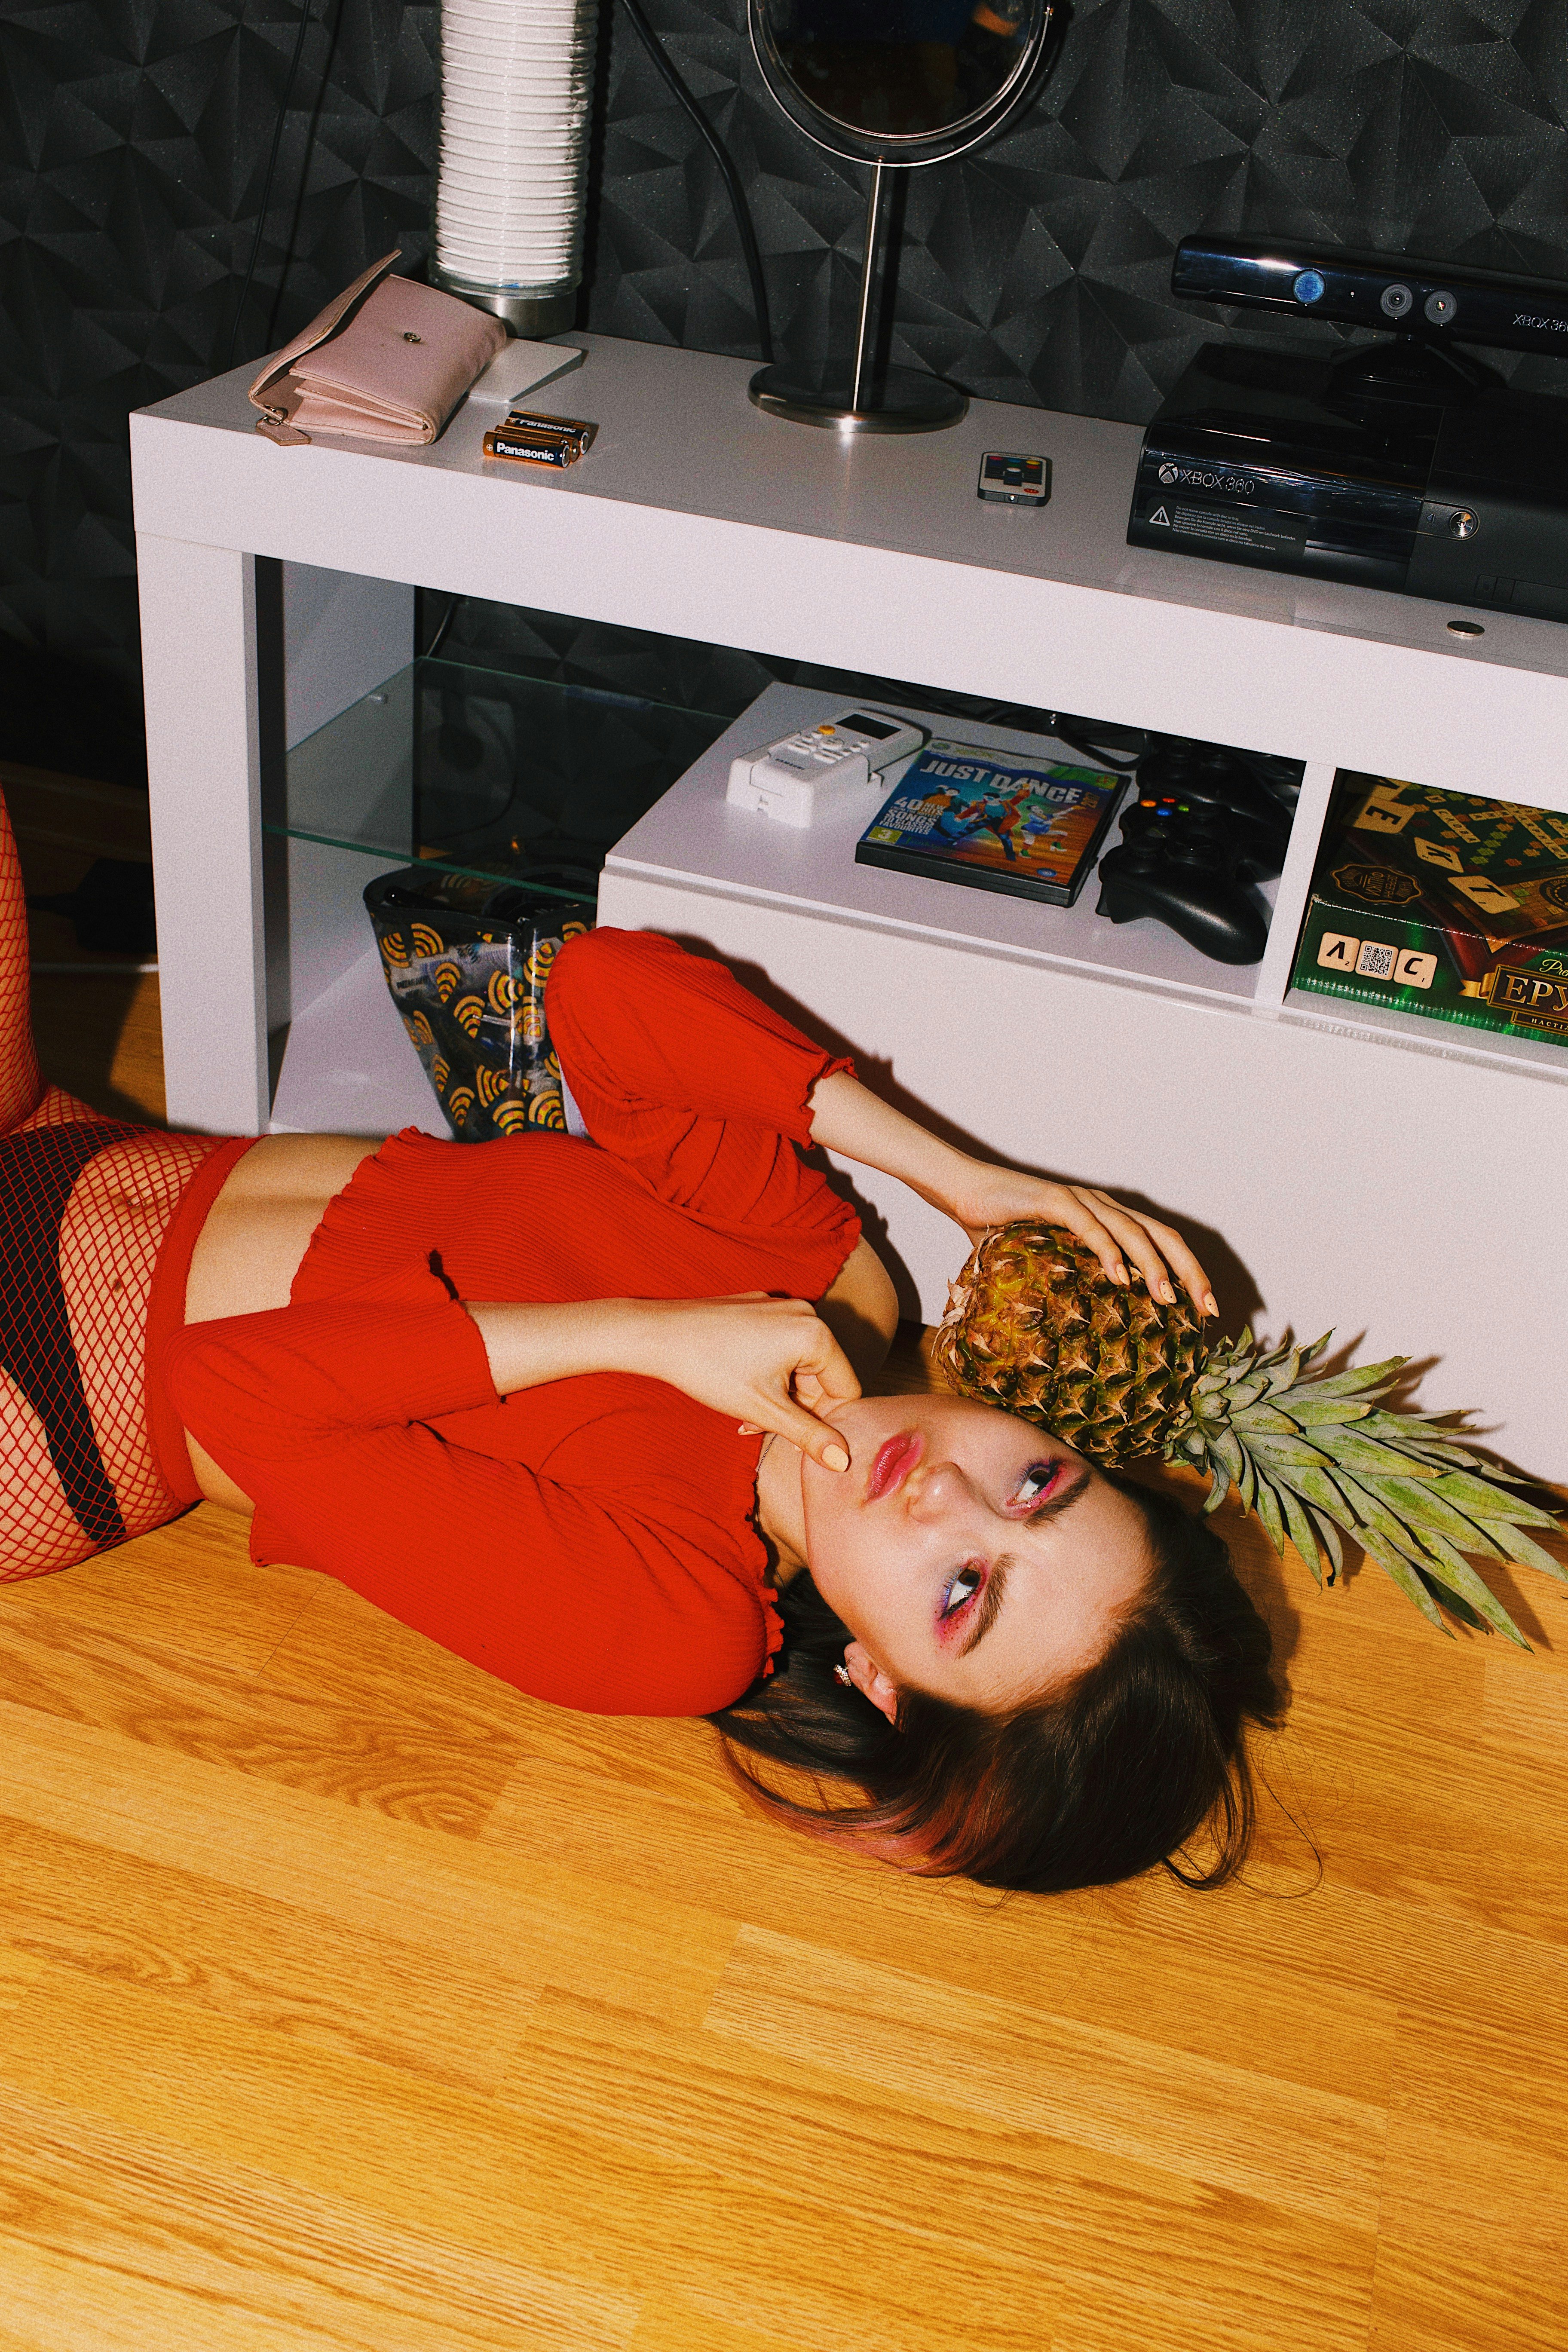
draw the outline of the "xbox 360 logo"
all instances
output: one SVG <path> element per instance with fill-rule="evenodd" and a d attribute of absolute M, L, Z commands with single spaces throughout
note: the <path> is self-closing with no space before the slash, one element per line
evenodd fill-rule
<path fill-rule="evenodd" d="M 1252 498 L 1257 487 L 1255 480 L 1237 473 L 1222 473 L 1194 465 L 1167 460 L 1161 462 L 1157 469 L 1159 482 L 1167 486 L 1179 484 L 1235 498 Z"/>

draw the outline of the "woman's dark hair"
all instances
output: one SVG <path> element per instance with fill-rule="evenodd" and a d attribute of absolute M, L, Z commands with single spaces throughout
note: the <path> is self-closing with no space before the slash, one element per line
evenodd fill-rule
<path fill-rule="evenodd" d="M 1277 1724 L 1283 1703 L 1271 1672 L 1272 1634 L 1237 1579 L 1223 1539 L 1169 1495 L 1101 1473 L 1142 1511 L 1151 1551 L 1151 1574 L 1099 1660 L 1040 1700 L 991 1715 L 914 1689 L 900 1693 L 896 1724 L 833 1673 L 852 1636 L 803 1570 L 778 1594 L 785 1637 L 774 1673 L 711 1719 L 723 1734 L 731 1769 L 771 1812 L 818 1835 L 844 1838 L 925 1875 L 963 1875 L 986 1886 L 1046 1893 L 1116 1883 L 1160 1864 L 1190 1887 L 1217 1887 L 1238 1872 L 1253 1838 L 1256 1800 L 1244 1742 L 1247 1723 Z M 805 1803 L 768 1784 L 741 1751 L 814 1775 L 820 1801 Z M 1215 1852 L 1205 1867 L 1190 1862 L 1182 1851 L 1206 1822 Z M 863 1802 L 827 1799 L 823 1780 L 858 1784 Z"/>

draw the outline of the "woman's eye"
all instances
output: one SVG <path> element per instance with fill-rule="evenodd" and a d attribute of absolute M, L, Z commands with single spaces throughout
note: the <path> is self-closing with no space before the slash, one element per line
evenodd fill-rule
<path fill-rule="evenodd" d="M 978 1591 L 984 1580 L 984 1572 L 978 1566 L 962 1568 L 949 1582 L 944 1591 L 942 1616 L 944 1620 L 953 1614 Z"/>
<path fill-rule="evenodd" d="M 1054 1463 L 1037 1463 L 1030 1465 L 1015 1495 L 1015 1502 L 1028 1504 L 1037 1499 L 1054 1481 L 1058 1465 Z"/>

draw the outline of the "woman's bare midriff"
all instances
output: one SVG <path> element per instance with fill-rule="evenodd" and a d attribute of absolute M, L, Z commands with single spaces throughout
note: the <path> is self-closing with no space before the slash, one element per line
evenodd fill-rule
<path fill-rule="evenodd" d="M 287 1306 L 292 1282 L 328 1204 L 380 1144 L 362 1138 L 278 1135 L 260 1139 L 233 1169 L 205 1221 L 192 1259 L 186 1290 L 186 1325 Z M 188 1433 L 187 1444 L 196 1481 L 206 1498 L 248 1513 L 250 1501 Z"/>

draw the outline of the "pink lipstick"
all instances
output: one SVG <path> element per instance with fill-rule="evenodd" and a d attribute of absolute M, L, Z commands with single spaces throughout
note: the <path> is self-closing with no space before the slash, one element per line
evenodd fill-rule
<path fill-rule="evenodd" d="M 867 1485 L 867 1500 L 879 1500 L 896 1491 L 921 1459 L 924 1450 L 924 1440 L 917 1432 L 903 1432 L 886 1441 L 874 1458 Z"/>

